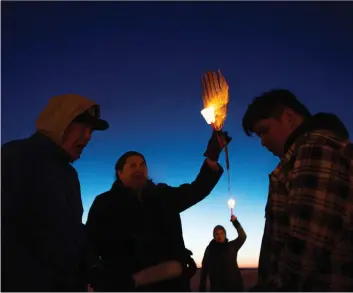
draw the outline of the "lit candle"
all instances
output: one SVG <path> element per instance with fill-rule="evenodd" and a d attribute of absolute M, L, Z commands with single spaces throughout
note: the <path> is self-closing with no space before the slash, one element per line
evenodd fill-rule
<path fill-rule="evenodd" d="M 213 125 L 211 124 L 215 123 L 215 108 L 213 106 L 209 106 L 211 107 L 205 108 L 201 111 L 202 116 L 203 116 L 207 123 Z"/>
<path fill-rule="evenodd" d="M 231 198 L 231 199 L 228 200 L 228 207 L 230 208 L 231 212 L 231 217 L 233 215 L 233 211 L 235 206 L 235 200 Z"/>

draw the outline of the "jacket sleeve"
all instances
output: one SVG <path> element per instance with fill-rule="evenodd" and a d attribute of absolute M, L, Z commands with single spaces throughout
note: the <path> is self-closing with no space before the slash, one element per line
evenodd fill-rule
<path fill-rule="evenodd" d="M 312 281 L 315 273 L 325 267 L 329 267 L 329 254 L 336 245 L 337 241 L 341 236 L 344 219 L 346 202 L 349 197 L 349 191 L 348 184 L 342 176 L 343 168 L 339 152 L 327 145 L 315 143 L 307 143 L 300 146 L 298 150 L 292 173 L 288 207 L 290 222 L 290 228 L 283 256 L 284 269 L 283 274 L 280 278 L 284 283 L 288 283 L 286 273 L 291 272 L 290 280 L 299 286 L 298 290 Z"/>
<path fill-rule="evenodd" d="M 105 279 L 100 281 L 98 280 L 100 288 L 98 291 L 107 291 L 107 288 L 111 288 L 111 282 L 114 282 L 114 288 L 123 291 L 130 290 L 132 272 L 131 272 L 129 264 L 129 252 L 128 254 L 120 244 L 124 242 L 123 235 L 120 231 L 113 227 L 112 222 L 111 215 L 108 208 L 109 203 L 105 201 L 105 198 L 99 198 L 99 195 L 94 201 L 89 212 L 86 224 L 89 242 L 94 253 L 101 258 L 103 266 L 106 270 Z"/>
<path fill-rule="evenodd" d="M 36 228 L 29 219 L 31 218 L 31 203 L 33 199 L 31 196 L 34 192 L 32 176 L 32 170 L 28 168 L 29 164 L 25 164 L 8 158 L 7 149 L 2 153 L 1 164 L 3 172 L 1 174 L 1 240 L 2 284 L 2 291 L 45 291 L 50 290 L 52 274 L 42 262 L 40 257 L 31 251 L 29 247 L 36 247 L 36 237 L 30 237 L 32 233 Z"/>
<path fill-rule="evenodd" d="M 206 292 L 207 283 L 207 279 L 209 271 L 209 255 L 210 251 L 209 246 L 208 246 L 205 251 L 202 262 L 201 275 L 200 277 L 199 292 Z"/>
<path fill-rule="evenodd" d="M 101 266 L 101 262 L 98 256 L 95 254 L 91 244 L 88 238 L 87 228 L 86 225 L 82 224 L 82 242 L 83 250 L 82 248 L 83 253 L 81 265 L 84 272 L 88 272 L 92 269 L 98 266 Z"/>
<path fill-rule="evenodd" d="M 238 237 L 234 240 L 229 242 L 232 245 L 233 249 L 237 251 L 242 247 L 246 240 L 247 236 L 243 228 L 239 222 L 238 220 L 234 220 L 236 221 L 232 223 L 233 225 L 236 229 L 238 233 Z"/>
<path fill-rule="evenodd" d="M 163 184 L 158 185 L 163 189 L 164 189 L 163 193 L 167 194 L 166 200 L 180 213 L 185 210 L 189 208 L 202 200 L 209 195 L 218 182 L 220 178 L 223 173 L 223 168 L 219 165 L 219 170 L 217 171 L 212 169 L 205 161 L 202 166 L 199 173 L 196 178 L 192 183 L 188 184 L 183 184 L 178 187 L 173 187 Z"/>

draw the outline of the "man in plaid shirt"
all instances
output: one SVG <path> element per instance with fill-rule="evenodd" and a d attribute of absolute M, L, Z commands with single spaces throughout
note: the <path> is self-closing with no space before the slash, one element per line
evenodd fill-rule
<path fill-rule="evenodd" d="M 288 90 L 279 89 L 267 92 L 254 99 L 248 108 L 243 118 L 243 129 L 248 136 L 254 133 L 261 138 L 262 145 L 280 159 L 279 164 L 269 176 L 269 191 L 265 214 L 266 220 L 259 262 L 259 279 L 254 291 L 353 291 L 353 145 L 349 139 L 349 135 L 343 124 L 335 115 L 322 113 L 311 115 L 307 108 Z"/>

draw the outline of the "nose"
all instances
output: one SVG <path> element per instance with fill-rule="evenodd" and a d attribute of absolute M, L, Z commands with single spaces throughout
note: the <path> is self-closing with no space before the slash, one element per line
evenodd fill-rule
<path fill-rule="evenodd" d="M 138 172 L 136 173 L 141 173 L 141 175 L 144 171 L 144 168 L 141 166 L 137 166 L 136 171 Z"/>
<path fill-rule="evenodd" d="M 84 133 L 84 137 L 87 141 L 91 141 L 90 140 L 92 136 L 92 128 L 90 127 L 86 127 Z"/>
<path fill-rule="evenodd" d="M 266 146 L 265 140 L 263 136 L 261 136 L 261 143 L 263 147 L 267 147 Z"/>

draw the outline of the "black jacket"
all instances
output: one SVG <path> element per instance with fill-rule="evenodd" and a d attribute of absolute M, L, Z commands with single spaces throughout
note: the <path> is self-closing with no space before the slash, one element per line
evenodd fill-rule
<path fill-rule="evenodd" d="M 143 201 L 141 203 L 132 191 L 126 188 L 117 180 L 111 190 L 96 197 L 89 212 L 87 223 L 89 238 L 97 254 L 101 257 L 110 277 L 109 282 L 105 281 L 100 290 L 109 291 L 116 291 L 133 290 L 129 286 L 129 279 L 133 273 L 168 260 L 177 260 L 184 261 L 187 257 L 182 232 L 180 213 L 205 198 L 212 190 L 217 183 L 224 170 L 214 171 L 205 162 L 195 181 L 190 184 L 184 184 L 178 187 L 173 187 L 163 184 L 148 183 L 142 194 Z M 185 277 L 142 288 L 143 291 L 183 291 L 187 290 L 189 280 L 185 281 Z"/>
<path fill-rule="evenodd" d="M 238 237 L 232 241 L 228 241 L 228 239 L 223 243 L 218 243 L 214 240 L 212 240 L 206 249 L 203 257 L 199 291 L 202 292 L 206 291 L 207 276 L 209 275 L 211 291 L 214 292 L 236 292 L 243 291 L 243 283 L 242 276 L 237 263 L 237 255 L 239 250 L 246 240 L 246 234 L 237 219 L 233 224 L 238 232 Z"/>
<path fill-rule="evenodd" d="M 27 139 L 13 141 L 2 146 L 1 162 L 2 166 L 1 179 L 1 209 L 2 267 L 2 291 L 83 291 L 84 285 L 81 276 L 83 263 L 86 259 L 86 239 L 82 219 L 83 209 L 81 199 L 79 180 L 75 169 L 71 166 L 69 156 L 50 139 L 39 132 Z"/>

